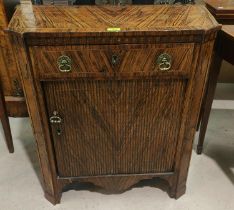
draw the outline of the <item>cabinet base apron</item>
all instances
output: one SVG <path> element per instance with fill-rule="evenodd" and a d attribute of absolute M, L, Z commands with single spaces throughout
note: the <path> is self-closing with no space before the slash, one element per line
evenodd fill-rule
<path fill-rule="evenodd" d="M 83 177 L 61 178 L 57 178 L 57 190 L 53 195 L 45 191 L 45 198 L 53 204 L 55 205 L 60 203 L 62 194 L 71 189 L 78 190 L 80 189 L 80 186 L 83 182 L 82 188 L 91 190 L 91 189 L 101 193 L 107 194 L 120 194 L 135 187 L 144 186 L 156 187 L 168 193 L 168 195 L 172 198 L 178 199 L 180 197 L 184 194 L 186 190 L 186 186 L 185 181 L 177 187 L 176 175 L 172 171 L 168 173 L 160 174 L 143 174 L 121 175 L 107 175 L 103 176 Z M 142 184 L 139 182 L 143 182 Z"/>

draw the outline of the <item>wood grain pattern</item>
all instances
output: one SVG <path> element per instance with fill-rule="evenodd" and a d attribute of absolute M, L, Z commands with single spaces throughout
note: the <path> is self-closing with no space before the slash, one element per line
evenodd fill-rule
<path fill-rule="evenodd" d="M 63 123 L 60 128 L 62 133 L 59 137 L 56 132 L 57 126 L 51 125 L 52 129 L 59 176 L 64 177 L 71 177 L 95 175 L 118 174 L 137 174 L 167 172 L 172 172 L 175 159 L 175 149 L 177 144 L 178 126 L 181 122 L 181 113 L 183 108 L 186 80 L 159 80 L 140 81 L 99 81 L 55 82 L 46 82 L 42 84 L 44 92 L 49 116 L 56 110 L 62 115 Z M 67 105 L 76 104 L 68 109 Z"/>
<path fill-rule="evenodd" d="M 233 0 L 221 0 L 223 1 L 215 0 L 205 0 L 205 2 L 206 6 L 211 13 L 216 19 L 219 22 L 223 24 L 233 24 L 234 14 L 234 4 Z"/>
<path fill-rule="evenodd" d="M 42 79 L 48 79 L 53 77 L 60 78 L 69 77 L 71 78 L 88 77 L 96 78 L 95 77 L 103 78 L 121 76 L 127 77 L 132 75 L 147 76 L 162 75 L 166 76 L 179 75 L 189 76 L 190 68 L 187 67 L 192 64 L 192 59 L 194 44 L 174 44 L 140 45 L 135 44 L 135 45 L 88 45 L 73 46 L 43 47 L 31 47 L 30 52 L 32 55 L 32 62 L 34 69 L 36 75 Z M 166 53 L 172 56 L 172 62 L 170 72 L 164 72 L 160 71 L 157 61 L 158 57 L 163 53 Z M 67 74 L 60 72 L 58 67 L 57 60 L 62 55 L 69 56 L 72 61 L 72 70 Z M 114 66 L 112 65 L 111 60 L 113 55 L 118 56 L 118 64 Z"/>
<path fill-rule="evenodd" d="M 7 114 L 5 102 L 4 97 L 1 86 L 1 82 L 0 85 L 0 120 L 2 124 L 3 132 L 4 130 L 6 144 L 8 149 L 10 153 L 13 153 L 14 151 L 14 149 L 12 137 L 10 127 L 9 120 Z"/>
<path fill-rule="evenodd" d="M 27 116 L 26 104 L 24 103 L 23 105 L 16 102 L 17 100 L 18 102 L 17 97 L 22 97 L 23 95 L 22 87 L 19 79 L 17 66 L 10 41 L 8 35 L 4 33 L 4 31 L 7 27 L 8 23 L 8 19 L 6 14 L 3 0 L 0 0 L 0 67 L 1 65 L 0 72 L 0 77 L 2 85 L 4 95 L 7 96 L 11 96 L 6 98 L 7 102 L 7 106 L 8 114 L 11 116 Z M 15 107 L 19 106 L 23 108 L 22 109 L 18 109 Z M 11 104 L 9 107 L 9 103 Z"/>
<path fill-rule="evenodd" d="M 222 27 L 222 31 L 230 40 L 234 40 L 234 25 L 223 25 Z"/>
<path fill-rule="evenodd" d="M 0 63 L 1 69 L 0 73 L 1 77 L 1 81 L 5 96 L 6 95 L 14 95 L 14 93 L 13 78 L 17 79 L 17 69 L 12 52 L 10 43 L 9 42 L 7 35 L 6 36 L 3 30 L 7 28 L 8 22 L 5 11 L 5 8 L 2 0 L 0 0 Z"/>
<path fill-rule="evenodd" d="M 18 56 L 17 62 L 19 69 L 20 76 L 24 90 L 27 105 L 30 118 L 32 122 L 32 126 L 34 133 L 35 138 L 37 143 L 39 160 L 41 166 L 41 170 L 43 179 L 43 182 L 42 182 L 45 195 L 52 203 L 56 203 L 61 197 L 61 190 L 60 183 L 56 180 L 57 175 L 55 173 L 55 162 L 54 162 L 52 145 L 48 142 L 49 136 L 45 133 L 43 131 L 42 121 L 42 117 L 39 113 L 39 102 L 37 96 L 35 95 L 36 89 L 33 85 L 33 80 L 31 74 L 31 72 L 27 71 L 30 66 L 29 59 L 24 41 L 20 37 L 16 36 L 10 36 L 11 42 L 14 43 L 13 47 Z"/>
<path fill-rule="evenodd" d="M 234 56 L 233 52 L 234 46 L 234 25 L 223 25 L 221 30 L 218 34 L 216 41 L 214 52 L 214 57 L 209 75 L 208 82 L 206 89 L 206 93 L 204 98 L 203 99 L 203 103 L 202 108 L 200 114 L 200 119 L 198 122 L 198 130 L 200 127 L 200 129 L 197 148 L 197 154 L 202 154 L 204 141 L 210 114 L 211 109 L 217 83 L 219 74 L 220 73 L 222 61 L 224 60 L 228 62 L 233 65 L 234 65 Z M 232 19 L 233 24 L 234 23 L 234 19 Z"/>
<path fill-rule="evenodd" d="M 224 0 L 220 1 L 214 0 L 205 0 L 206 3 L 212 6 L 218 10 L 222 13 L 227 13 L 225 12 L 226 10 L 230 13 L 234 12 L 234 2 L 231 0 Z"/>
<path fill-rule="evenodd" d="M 23 97 L 5 96 L 5 102 L 8 116 L 15 117 L 28 117 L 28 111 L 27 109 L 25 97 Z"/>
<path fill-rule="evenodd" d="M 48 7 L 42 6 L 26 6 L 18 8 L 9 26 L 9 30 L 24 34 L 26 31 L 28 36 L 32 35 L 35 36 L 57 36 L 61 37 L 61 32 L 64 38 L 66 36 L 100 36 L 100 32 L 102 36 L 119 36 L 127 33 L 127 37 L 136 34 L 134 33 L 145 35 L 159 35 L 164 33 L 168 35 L 173 34 L 201 34 L 206 33 L 219 27 L 212 16 L 207 11 L 205 7 L 200 5 L 172 6 L 147 5 L 145 6 L 81 6 L 77 7 L 55 6 Z M 122 31 L 118 33 L 107 32 L 108 27 L 119 27 Z"/>
<path fill-rule="evenodd" d="M 199 134 L 197 149 L 197 154 L 201 154 L 203 149 L 203 145 L 207 128 L 210 113 L 215 92 L 217 82 L 222 62 L 223 59 L 230 63 L 234 65 L 234 56 L 233 52 L 234 42 L 234 32 L 233 28 L 234 20 L 234 1 L 225 0 L 221 1 L 217 0 L 208 0 L 204 2 L 206 2 L 206 6 L 219 23 L 226 24 L 222 26 L 222 30 L 218 33 L 215 46 L 214 53 L 214 58 L 212 63 L 207 85 L 205 97 L 203 99 L 202 106 L 198 123 L 197 128 L 200 131 Z"/>
<path fill-rule="evenodd" d="M 177 198 L 185 193 L 187 176 L 192 149 L 193 138 L 195 133 L 197 120 L 208 72 L 214 40 L 217 31 L 220 27 L 203 7 L 197 6 L 165 6 L 90 7 L 71 7 L 31 7 L 30 12 L 27 7 L 19 8 L 10 25 L 10 36 L 14 44 L 16 55 L 21 58 L 18 63 L 36 139 L 43 178 L 45 197 L 51 202 L 55 204 L 60 202 L 62 190 L 68 185 L 78 182 L 90 182 L 113 192 L 121 192 L 140 181 L 157 177 L 165 180 L 168 184 L 168 192 L 171 197 Z M 169 51 L 173 59 L 171 71 L 162 73 L 156 66 L 156 71 L 152 71 L 153 62 L 160 52 Z M 67 54 L 72 57 L 74 72 L 64 73 L 58 72 L 57 57 L 63 54 Z M 107 33 L 105 28 L 119 23 L 125 31 L 116 33 Z M 50 124 L 50 118 L 55 110 L 62 119 L 62 124 Z M 118 53 L 121 59 L 117 66 L 111 66 L 110 57 L 114 53 Z M 55 18 L 55 14 L 60 15 L 61 23 Z M 104 65 L 109 74 L 104 74 L 102 70 Z M 84 22 L 83 17 L 89 15 L 88 20 Z M 159 17 L 159 13 L 165 15 Z M 68 22 L 68 16 L 72 17 Z"/>

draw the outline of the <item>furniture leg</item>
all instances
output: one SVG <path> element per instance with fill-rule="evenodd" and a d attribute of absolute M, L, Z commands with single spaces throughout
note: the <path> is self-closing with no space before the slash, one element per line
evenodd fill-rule
<path fill-rule="evenodd" d="M 199 130 L 201 124 L 201 120 L 204 113 L 204 104 L 206 100 L 207 96 L 207 88 L 206 86 L 205 94 L 204 94 L 201 107 L 198 120 L 196 128 L 196 131 L 200 131 Z M 208 84 L 207 85 L 208 87 Z"/>
<path fill-rule="evenodd" d="M 213 61 L 211 65 L 211 68 L 208 82 L 207 87 L 206 94 L 204 98 L 203 106 L 203 110 L 201 110 L 201 115 L 200 130 L 197 148 L 197 154 L 201 154 L 203 149 L 203 146 L 205 135 L 207 128 L 209 118 L 213 100 L 215 92 L 218 76 L 219 74 L 222 61 L 222 60 L 218 54 L 214 52 L 214 56 Z"/>
<path fill-rule="evenodd" d="M 12 153 L 14 152 L 14 148 L 12 138 L 9 122 L 9 120 L 7 114 L 5 103 L 4 97 L 0 86 L 0 117 L 2 124 L 2 125 L 5 135 L 6 142 L 9 152 Z"/>

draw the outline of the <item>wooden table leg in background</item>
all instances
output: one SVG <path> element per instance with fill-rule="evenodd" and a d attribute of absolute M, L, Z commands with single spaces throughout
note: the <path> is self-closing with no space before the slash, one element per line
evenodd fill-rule
<path fill-rule="evenodd" d="M 198 143 L 197 148 L 197 154 L 201 154 L 203 149 L 203 145 L 206 131 L 210 113 L 214 96 L 217 82 L 219 73 L 220 71 L 222 60 L 224 60 L 228 62 L 233 65 L 234 65 L 234 55 L 233 51 L 234 47 L 234 25 L 223 25 L 221 30 L 217 35 L 216 43 L 215 46 L 213 62 L 212 61 L 211 68 L 209 74 L 208 82 L 205 96 L 202 103 L 202 107 L 200 113 L 200 123 L 199 121 L 197 127 L 198 129 L 200 124 L 200 131 Z"/>
<path fill-rule="evenodd" d="M 203 100 L 200 118 L 200 130 L 197 148 L 197 154 L 201 154 L 203 149 L 203 145 L 206 132 L 210 114 L 211 109 L 214 96 L 217 82 L 219 73 L 220 71 L 222 60 L 218 54 L 216 53 L 214 53 L 213 61 L 211 65 L 210 73 L 209 77 L 206 91 L 205 96 Z"/>
<path fill-rule="evenodd" d="M 12 153 L 14 152 L 14 148 L 12 138 L 10 127 L 9 120 L 6 109 L 3 93 L 0 85 L 0 117 L 2 124 L 3 129 L 5 136 L 6 143 L 8 148 L 9 152 Z"/>

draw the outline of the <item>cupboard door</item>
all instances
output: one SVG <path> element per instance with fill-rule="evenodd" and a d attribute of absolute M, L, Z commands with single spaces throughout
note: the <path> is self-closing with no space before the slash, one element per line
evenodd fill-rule
<path fill-rule="evenodd" d="M 116 174 L 136 174 L 166 172 L 172 172 L 175 160 L 175 155 L 181 123 L 186 87 L 186 80 L 179 79 L 143 80 L 81 80 L 49 81 L 42 82 L 53 141 L 55 154 L 57 161 L 57 168 L 59 177 L 71 177 Z"/>

